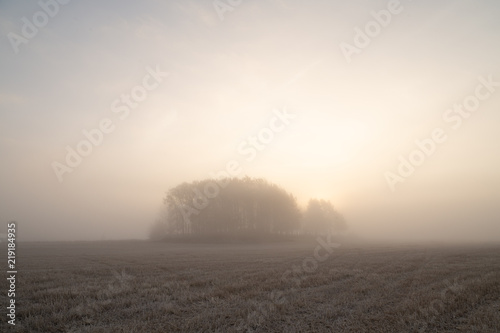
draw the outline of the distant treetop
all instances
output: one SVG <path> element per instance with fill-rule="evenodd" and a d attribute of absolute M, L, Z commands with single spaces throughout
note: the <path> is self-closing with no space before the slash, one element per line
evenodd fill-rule
<path fill-rule="evenodd" d="M 311 233 L 315 234 L 331 232 L 333 230 L 341 231 L 345 229 L 345 222 L 341 215 L 334 210 L 332 205 L 328 201 L 312 199 L 304 213 L 299 209 L 296 199 L 293 195 L 277 185 L 260 178 L 244 178 L 206 179 L 189 183 L 185 182 L 169 190 L 164 198 L 164 208 L 160 217 L 156 222 L 151 231 L 151 239 L 159 239 L 168 234 L 173 235 L 215 235 L 246 234 L 257 235 Z"/>

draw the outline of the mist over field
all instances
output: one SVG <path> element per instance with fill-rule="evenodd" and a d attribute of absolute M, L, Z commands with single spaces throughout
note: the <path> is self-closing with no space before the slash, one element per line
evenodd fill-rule
<path fill-rule="evenodd" d="M 265 179 L 292 194 L 303 212 L 311 199 L 326 200 L 347 220 L 346 237 L 371 240 L 424 241 L 498 241 L 500 237 L 500 112 L 500 22 L 500 5 L 494 1 L 307 1 L 291 0 L 231 1 L 55 1 L 0 2 L 0 222 L 18 221 L 18 241 L 147 239 L 155 222 L 163 214 L 165 193 L 183 183 L 227 177 Z"/>
<path fill-rule="evenodd" d="M 124 332 L 355 332 L 500 332 L 500 2 L 492 0 L 349 0 L 176 0 L 110 1 L 41 0 L 33 1 L 0 1 L 0 254 L 4 276 L 0 281 L 0 332 L 80 332 L 95 333 Z"/>

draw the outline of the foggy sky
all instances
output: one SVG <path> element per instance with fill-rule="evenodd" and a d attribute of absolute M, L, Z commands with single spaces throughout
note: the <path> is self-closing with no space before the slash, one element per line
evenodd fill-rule
<path fill-rule="evenodd" d="M 0 221 L 4 224 L 11 220 L 18 220 L 19 240 L 59 240 L 145 238 L 159 211 L 165 191 L 182 182 L 206 178 L 225 169 L 228 161 L 237 161 L 240 168 L 239 176 L 263 177 L 291 191 L 304 206 L 309 198 L 328 199 L 345 215 L 351 233 L 366 237 L 417 240 L 500 240 L 500 86 L 478 87 L 485 79 L 500 83 L 500 5 L 495 1 L 399 1 L 398 10 L 363 49 L 347 58 L 340 45 L 355 46 L 356 26 L 362 30 L 374 19 L 372 11 L 388 10 L 390 1 L 331 1 L 267 0 L 245 1 L 219 16 L 212 1 L 72 1 L 61 5 L 33 37 L 13 48 L 12 32 L 21 37 L 25 17 L 30 23 L 43 8 L 36 2 L 0 2 Z M 417 147 L 416 140 L 430 139 L 435 128 L 441 129 L 446 137 L 407 178 L 391 187 L 386 180 L 387 171 L 397 175 L 401 154 L 406 160 Z M 73 149 L 86 138 L 83 132 L 98 128 L 107 120 L 108 132 L 76 168 L 58 178 L 53 162 L 66 165 L 67 146 Z M 484 97 L 474 112 L 453 112 L 454 105 L 472 101 L 477 92 Z M 141 86 L 148 96 L 132 107 L 121 98 Z M 267 129 L 263 135 L 269 143 L 252 145 L 251 140 Z M 289 118 L 275 120 L 276 114 L 290 114 Z"/>

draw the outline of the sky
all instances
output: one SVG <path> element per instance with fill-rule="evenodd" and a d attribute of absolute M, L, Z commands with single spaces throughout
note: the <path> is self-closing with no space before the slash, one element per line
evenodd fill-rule
<path fill-rule="evenodd" d="M 452 241 L 500 241 L 500 42 L 500 3 L 492 0 L 395 1 L 203 0 L 87 1 L 0 1 L 0 222 L 18 221 L 18 241 L 83 240 L 146 238 L 152 223 L 158 216 L 165 192 L 181 183 L 222 175 L 230 171 L 236 176 L 262 177 L 292 192 L 303 207 L 311 197 L 329 200 L 347 219 L 350 234 L 369 239 Z"/>

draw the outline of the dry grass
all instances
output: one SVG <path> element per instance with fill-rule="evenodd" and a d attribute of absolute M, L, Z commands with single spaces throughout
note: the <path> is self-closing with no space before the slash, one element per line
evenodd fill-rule
<path fill-rule="evenodd" d="M 441 247 L 435 246 L 343 246 L 334 250 L 328 258 L 314 269 L 283 281 L 283 272 L 302 265 L 305 258 L 312 257 L 317 243 L 240 245 L 173 244 L 130 242 L 34 243 L 18 243 L 17 325 L 13 327 L 5 323 L 5 313 L 0 331 L 25 332 L 335 332 L 500 332 L 500 246 Z M 3 291 L 0 297 L 3 310 L 8 299 Z M 8 290 L 4 278 L 0 288 Z"/>

